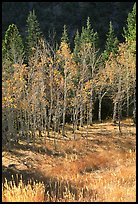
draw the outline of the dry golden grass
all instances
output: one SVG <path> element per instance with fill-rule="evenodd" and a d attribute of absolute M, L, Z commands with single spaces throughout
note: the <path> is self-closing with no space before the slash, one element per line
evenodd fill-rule
<path fill-rule="evenodd" d="M 17 150 L 23 155 L 21 156 L 27 155 L 33 159 L 34 166 L 41 175 L 45 178 L 51 177 L 49 181 L 48 186 L 42 182 L 30 184 L 31 183 L 25 184 L 21 180 L 18 185 L 13 184 L 6 182 L 3 185 L 2 200 L 6 202 L 20 201 L 25 202 L 25 201 L 40 202 L 58 201 L 63 202 L 85 202 L 89 201 L 94 202 L 136 202 L 136 152 L 135 127 L 130 125 L 131 121 L 127 120 L 125 123 L 122 135 L 118 135 L 118 131 L 117 127 L 108 122 L 104 124 L 94 124 L 93 127 L 89 127 L 89 135 L 88 142 L 85 138 L 81 138 L 82 133 L 85 137 L 86 132 L 86 128 L 84 127 L 79 130 L 76 134 L 78 140 L 68 140 L 70 141 L 58 140 L 56 152 L 61 153 L 58 157 L 51 153 L 51 155 L 46 154 L 41 154 L 41 152 L 35 153 L 23 150 Z M 51 152 L 55 151 L 53 140 L 48 139 L 46 146 Z M 8 167 L 8 159 L 10 162 L 10 152 L 8 155 L 3 158 L 3 165 Z M 16 160 L 18 164 L 21 159 L 12 154 L 12 159 Z M 72 137 L 72 133 L 68 132 L 69 136 Z M 40 145 L 45 147 L 45 143 Z"/>
<path fill-rule="evenodd" d="M 17 187 L 14 181 L 14 180 L 9 182 L 8 183 L 6 179 L 5 182 L 2 187 L 2 202 L 43 202 L 44 200 L 44 196 L 45 188 L 43 183 L 35 183 L 34 181 L 33 185 L 30 183 L 29 182 L 26 186 L 23 182 L 22 179 L 18 182 L 18 186 Z"/>

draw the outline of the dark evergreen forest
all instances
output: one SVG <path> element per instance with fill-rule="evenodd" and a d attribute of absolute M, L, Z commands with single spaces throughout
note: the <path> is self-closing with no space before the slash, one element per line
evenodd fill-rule
<path fill-rule="evenodd" d="M 26 21 L 29 11 L 35 10 L 38 20 L 40 24 L 40 27 L 47 40 L 49 37 L 49 33 L 55 33 L 56 40 L 59 42 L 62 34 L 64 24 L 67 25 L 69 37 L 73 47 L 73 39 L 75 35 L 77 28 L 80 32 L 83 25 L 84 27 L 88 16 L 89 16 L 91 20 L 91 24 L 94 30 L 98 32 L 100 41 L 100 47 L 103 48 L 106 40 L 106 34 L 108 31 L 109 22 L 112 21 L 116 36 L 117 36 L 120 41 L 124 41 L 124 38 L 122 37 L 123 27 L 127 22 L 127 18 L 128 14 L 133 8 L 134 2 L 15 2 L 2 2 L 2 34 L 4 34 L 8 27 L 10 23 L 15 23 L 19 29 L 20 33 L 24 39 L 26 35 L 25 29 L 26 31 Z"/>

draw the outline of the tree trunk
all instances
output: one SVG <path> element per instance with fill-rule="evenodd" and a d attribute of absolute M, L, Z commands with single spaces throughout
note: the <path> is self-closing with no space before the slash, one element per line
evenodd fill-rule
<path fill-rule="evenodd" d="M 30 141 L 30 136 L 29 132 L 30 128 L 29 129 L 30 124 L 29 126 L 30 118 L 30 114 L 28 110 L 27 117 L 27 134 L 26 132 L 27 136 L 27 142 L 29 145 Z"/>
<path fill-rule="evenodd" d="M 54 147 L 56 151 L 57 149 L 57 144 L 56 131 L 56 124 L 57 126 L 56 121 L 56 114 L 55 112 L 55 117 L 53 122 L 54 124 Z"/>
<path fill-rule="evenodd" d="M 60 95 L 61 94 L 57 93 L 57 98 L 56 111 L 56 115 L 55 113 L 56 117 L 56 132 L 59 132 L 59 128 L 60 118 L 60 108 L 59 99 Z"/>
<path fill-rule="evenodd" d="M 86 109 L 87 113 L 86 111 L 87 119 L 87 127 L 86 134 L 87 144 L 88 146 L 88 127 L 89 119 L 88 108 L 88 104 L 86 107 L 87 111 Z"/>
<path fill-rule="evenodd" d="M 12 133 L 12 127 L 13 129 L 12 120 L 12 112 L 10 108 L 8 109 L 10 109 L 8 115 L 8 119 L 7 123 L 8 129 L 7 135 L 8 143 L 8 148 L 11 149 L 11 145 Z"/>
<path fill-rule="evenodd" d="M 100 90 L 98 98 L 99 100 L 99 105 L 98 118 L 100 124 L 101 122 L 101 109 L 102 101 L 101 92 Z"/>
<path fill-rule="evenodd" d="M 129 117 L 129 89 L 127 87 L 127 117 Z"/>
<path fill-rule="evenodd" d="M 80 127 L 83 127 L 83 105 L 81 101 L 80 108 Z"/>
<path fill-rule="evenodd" d="M 48 128 L 47 119 L 47 107 L 45 107 L 45 143 L 46 145 L 47 134 L 46 136 L 46 131 L 48 131 L 47 126 Z"/>
<path fill-rule="evenodd" d="M 76 95 L 75 97 L 74 101 L 75 99 L 75 104 L 73 110 L 73 127 L 74 141 L 76 138 L 75 133 L 78 127 L 78 101 Z"/>
<path fill-rule="evenodd" d="M 134 85 L 134 100 L 133 98 L 134 103 L 133 116 L 133 120 L 135 125 L 136 123 L 136 87 Z"/>
<path fill-rule="evenodd" d="M 36 113 L 34 113 L 34 115 L 32 116 L 34 116 L 33 129 L 33 136 L 32 134 L 33 138 L 33 148 L 35 148 L 35 144 L 36 130 Z"/>
<path fill-rule="evenodd" d="M 80 127 L 83 127 L 83 98 L 82 94 L 83 88 L 83 83 L 81 83 L 81 88 L 80 92 L 81 92 L 80 105 Z"/>
<path fill-rule="evenodd" d="M 116 99 L 114 103 L 113 114 L 113 123 L 115 124 L 116 123 L 116 119 L 117 107 L 117 102 Z"/>
<path fill-rule="evenodd" d="M 48 124 L 48 138 L 50 134 L 50 129 L 52 116 L 53 102 L 53 74 L 51 68 L 50 69 L 50 106 L 49 111 Z"/>
<path fill-rule="evenodd" d="M 119 76 L 118 90 L 118 99 L 119 97 L 118 104 L 118 125 L 120 134 L 122 134 L 121 129 L 121 109 L 122 99 L 121 86 L 121 76 Z"/>
<path fill-rule="evenodd" d="M 67 78 L 66 73 L 65 71 L 65 75 L 64 88 L 64 98 L 63 111 L 63 118 L 62 131 L 62 135 L 65 136 L 65 120 L 66 110 L 66 106 L 67 92 Z"/>
<path fill-rule="evenodd" d="M 73 125 L 73 129 L 74 141 L 75 139 L 75 107 L 74 107 L 72 112 L 73 116 L 73 121 L 72 119 Z"/>
<path fill-rule="evenodd" d="M 104 92 L 103 95 L 101 91 L 100 91 L 98 96 L 99 102 L 99 106 L 98 117 L 100 124 L 102 121 L 101 115 L 102 105 L 102 100 L 105 95 L 107 92 Z"/>
<path fill-rule="evenodd" d="M 126 92 L 127 96 L 127 117 L 129 117 L 129 88 L 130 84 L 129 79 L 130 75 L 129 77 L 129 70 L 127 65 L 127 80 L 126 78 L 127 82 L 127 94 Z"/>
<path fill-rule="evenodd" d="M 118 121 L 119 133 L 122 134 L 121 129 L 121 101 L 119 101 L 118 104 Z"/>
<path fill-rule="evenodd" d="M 90 112 L 89 112 L 89 123 L 91 126 L 93 125 L 93 88 L 91 87 L 91 96 L 90 96 Z M 92 85 L 91 85 L 92 86 Z"/>

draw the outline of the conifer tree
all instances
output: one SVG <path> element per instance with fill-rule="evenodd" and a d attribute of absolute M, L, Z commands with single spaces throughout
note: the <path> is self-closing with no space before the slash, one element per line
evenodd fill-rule
<path fill-rule="evenodd" d="M 39 39 L 42 37 L 42 33 L 40 29 L 39 23 L 37 19 L 37 17 L 34 10 L 32 11 L 30 11 L 30 12 L 27 19 L 27 30 L 26 45 L 26 50 L 27 60 L 30 57 L 33 52 L 33 50 L 35 50 L 38 44 Z"/>
<path fill-rule="evenodd" d="M 76 34 L 74 40 L 74 52 L 73 50 L 74 60 L 77 62 L 79 62 L 79 58 L 80 44 L 80 37 L 79 32 L 77 29 Z"/>
<path fill-rule="evenodd" d="M 123 32 L 123 37 L 125 37 L 125 41 L 126 51 L 125 49 L 124 53 L 128 52 L 130 54 L 127 57 L 127 64 L 129 60 L 130 55 L 131 57 L 132 55 L 135 60 L 136 56 L 136 3 L 135 3 L 131 12 L 128 14 L 127 23 L 126 27 L 123 28 L 124 34 Z M 133 114 L 134 112 L 134 117 L 135 119 L 135 114 L 136 108 L 135 110 L 136 105 L 135 100 L 135 73 L 133 78 L 129 72 L 128 65 L 128 64 L 124 66 L 127 67 L 126 73 L 127 75 L 127 80 L 126 78 L 127 86 L 127 98 L 126 96 L 127 102 L 127 116 L 129 116 L 129 112 L 130 110 L 129 106 L 130 102 L 130 90 L 131 92 L 130 84 L 133 84 L 134 98 L 134 109 Z M 134 81 L 129 84 L 130 79 L 134 79 Z M 131 64 L 136 64 L 134 63 L 133 63 Z M 132 69 L 131 70 L 132 72 Z"/>
<path fill-rule="evenodd" d="M 64 25 L 63 31 L 61 39 L 61 42 L 65 42 L 65 43 L 69 44 L 69 40 L 67 32 L 67 27 L 68 26 Z"/>
<path fill-rule="evenodd" d="M 92 118 L 93 100 L 93 86 L 92 82 L 97 66 L 99 51 L 97 47 L 98 45 L 98 35 L 96 31 L 95 33 L 91 26 L 90 19 L 89 17 L 87 18 L 86 27 L 82 27 L 82 30 L 80 38 L 80 45 L 78 46 L 79 50 L 78 52 L 79 52 L 78 56 L 79 56 L 79 73 L 80 97 L 80 108 L 79 106 L 80 112 L 80 126 L 83 126 L 83 118 L 84 106 L 85 106 L 83 98 L 83 93 L 84 85 L 86 81 L 89 81 L 91 87 L 88 94 L 90 107 L 89 110 L 89 123 L 92 124 Z"/>
<path fill-rule="evenodd" d="M 8 145 L 9 145 L 10 148 L 10 139 L 14 139 L 11 137 L 15 137 L 16 133 L 16 128 L 17 122 L 16 124 L 15 119 L 17 115 L 17 104 L 20 100 L 20 94 L 22 91 L 23 84 L 22 77 L 23 63 L 24 51 L 24 47 L 22 41 L 22 39 L 20 35 L 17 26 L 14 24 L 10 24 L 5 34 L 2 44 L 2 88 L 3 92 L 2 97 L 2 107 L 3 105 L 2 112 L 2 129 L 3 133 L 2 138 L 3 136 L 3 141 L 9 141 Z"/>
<path fill-rule="evenodd" d="M 117 48 L 117 46 L 119 42 L 117 38 L 114 33 L 114 29 L 113 28 L 112 23 L 110 20 L 109 28 L 109 32 L 107 34 L 107 38 L 105 46 L 105 49 L 103 53 L 103 58 L 104 60 L 108 60 L 110 53 L 112 52 L 113 55 L 117 53 L 118 46 Z"/>
<path fill-rule="evenodd" d="M 124 32 L 123 36 L 124 36 L 126 41 L 131 41 L 129 42 L 136 41 L 136 2 L 133 7 L 132 12 L 131 11 L 128 15 L 127 21 L 127 25 L 125 29 L 125 27 L 123 28 Z"/>
<path fill-rule="evenodd" d="M 9 64 L 9 65 L 17 63 L 21 63 L 23 62 L 24 52 L 24 48 L 21 36 L 19 33 L 17 26 L 14 24 L 10 24 L 5 34 L 2 44 L 2 57 L 3 63 L 5 66 Z"/>
<path fill-rule="evenodd" d="M 135 59 L 136 59 L 136 2 L 133 7 L 132 12 L 131 12 L 128 14 L 127 23 L 126 27 L 123 28 L 124 32 L 123 37 L 124 35 L 125 39 L 126 51 L 123 53 L 127 52 L 130 54 L 127 57 L 127 63 L 129 62 L 129 58 L 130 56 Z M 127 69 L 127 79 L 126 81 L 128 84 L 127 85 L 127 116 L 129 116 L 129 112 L 130 94 L 130 84 L 132 84 L 133 84 L 133 91 L 134 95 L 133 97 L 134 103 L 133 116 L 134 122 L 136 118 L 136 99 L 135 101 L 136 96 L 135 92 L 136 86 L 136 70 L 133 71 L 133 77 L 130 75 L 129 70 L 129 69 Z M 128 81 L 129 82 L 130 79 L 134 79 L 132 80 L 134 81 L 129 84 Z M 131 66 L 134 64 L 135 64 L 135 62 L 131 62 Z M 125 67 L 129 68 L 128 67 L 128 64 L 127 67 L 125 64 Z M 131 67 L 131 69 L 131 73 L 133 69 Z"/>
<path fill-rule="evenodd" d="M 97 32 L 93 32 L 95 31 L 91 28 L 90 17 L 87 18 L 86 28 L 84 27 L 82 27 L 81 39 L 81 43 L 91 43 L 95 45 L 96 47 L 98 44 L 98 33 Z"/>

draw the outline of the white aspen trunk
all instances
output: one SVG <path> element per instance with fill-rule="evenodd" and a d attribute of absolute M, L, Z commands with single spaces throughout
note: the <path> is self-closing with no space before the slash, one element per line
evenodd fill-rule
<path fill-rule="evenodd" d="M 127 117 L 129 117 L 129 89 L 127 89 Z"/>
<path fill-rule="evenodd" d="M 98 118 L 100 124 L 101 122 L 101 110 L 102 100 L 101 91 L 100 91 L 98 97 L 99 101 L 99 105 Z"/>
<path fill-rule="evenodd" d="M 26 138 L 27 126 L 27 110 L 25 108 L 24 115 L 24 125 L 23 130 L 23 134 Z"/>
<path fill-rule="evenodd" d="M 60 106 L 59 104 L 58 109 L 57 121 L 57 125 L 56 130 L 59 134 L 60 132 L 60 124 L 61 126 L 60 122 L 61 123 L 60 119 L 61 109 L 60 111 Z"/>
<path fill-rule="evenodd" d="M 126 78 L 127 82 L 127 117 L 129 117 L 129 70 L 127 65 L 127 71 L 126 69 L 127 73 L 126 72 L 127 76 L 127 80 Z"/>
<path fill-rule="evenodd" d="M 93 81 L 92 81 L 95 75 L 96 65 L 100 59 L 100 55 L 98 58 L 97 52 L 98 54 L 98 49 L 97 51 L 94 45 L 92 45 L 94 46 L 90 48 L 89 53 L 90 51 L 89 55 L 90 59 L 91 75 L 91 87 L 90 102 L 90 106 L 89 119 L 89 123 L 92 127 L 93 123 L 93 102 L 94 104 L 93 94 L 94 86 Z"/>
<path fill-rule="evenodd" d="M 118 104 L 118 121 L 119 133 L 122 134 L 121 129 L 121 101 L 119 101 Z"/>
<path fill-rule="evenodd" d="M 93 123 L 93 88 L 91 86 L 91 90 L 90 101 L 90 105 L 89 118 L 89 125 L 91 125 L 92 127 Z"/>
<path fill-rule="evenodd" d="M 75 139 L 75 107 L 73 107 L 73 112 L 72 110 L 73 118 L 73 122 L 72 120 L 73 124 L 73 131 L 74 141 Z"/>
<path fill-rule="evenodd" d="M 21 137 L 22 138 L 23 126 L 22 111 L 20 108 L 19 115 L 19 120 L 20 126 L 19 133 L 19 137 Z"/>
<path fill-rule="evenodd" d="M 33 127 L 34 125 L 33 130 L 33 148 L 35 148 L 35 143 L 36 129 L 36 114 L 35 111 L 33 117 L 34 115 L 34 120 Z"/>
<path fill-rule="evenodd" d="M 121 129 L 121 105 L 122 101 L 121 90 L 121 76 L 119 76 L 118 90 L 118 99 L 119 97 L 118 104 L 118 121 L 119 133 L 122 134 Z"/>
<path fill-rule="evenodd" d="M 59 106 L 59 93 L 57 93 L 57 99 L 55 111 L 55 114 L 53 122 L 54 122 L 54 145 L 56 151 L 57 149 L 57 138 L 56 134 L 58 127 L 58 120 L 59 116 L 58 112 Z"/>
<path fill-rule="evenodd" d="M 30 135 L 29 133 L 30 127 L 29 128 L 30 124 L 29 126 L 30 118 L 30 114 L 28 110 L 27 119 L 27 134 L 26 132 L 27 136 L 27 142 L 29 145 L 30 141 Z"/>
<path fill-rule="evenodd" d="M 49 111 L 48 124 L 48 136 L 49 138 L 50 130 L 52 116 L 53 100 L 53 74 L 51 68 L 50 70 L 50 107 Z"/>
<path fill-rule="evenodd" d="M 57 144 L 56 131 L 56 112 L 53 120 L 54 126 L 54 147 L 56 151 L 57 149 Z"/>
<path fill-rule="evenodd" d="M 40 121 L 41 125 L 41 128 L 40 128 L 43 134 L 44 130 L 44 120 L 43 122 L 44 114 L 44 107 L 42 105 L 41 110 L 41 117 L 40 115 L 41 119 L 41 123 Z"/>
<path fill-rule="evenodd" d="M 86 109 L 87 113 L 86 111 L 87 117 L 87 127 L 86 134 L 87 144 L 88 146 L 88 127 L 89 119 L 88 108 L 88 104 L 86 107 L 87 111 Z"/>
<path fill-rule="evenodd" d="M 79 130 L 79 122 L 78 124 L 79 118 L 78 119 L 79 108 L 77 103 L 75 111 L 75 129 L 78 130 Z"/>
<path fill-rule="evenodd" d="M 29 109 L 30 111 L 29 104 L 29 95 L 28 90 L 26 90 L 27 96 L 27 101 L 28 107 L 27 105 L 27 110 L 25 110 L 25 127 L 26 125 L 25 130 L 26 133 L 24 134 L 27 134 L 27 141 L 28 145 L 30 142 L 29 129 Z"/>
<path fill-rule="evenodd" d="M 18 141 L 19 137 L 18 139 L 19 131 L 19 118 L 20 116 L 18 111 L 17 110 L 16 115 L 15 124 L 16 122 L 15 129 L 15 133 L 16 141 L 18 144 Z"/>
<path fill-rule="evenodd" d="M 56 110 L 55 115 L 56 119 L 55 124 L 56 128 L 55 126 L 55 131 L 58 132 L 59 130 L 58 129 L 58 125 L 60 118 L 59 107 L 60 109 L 59 102 L 59 98 L 60 94 L 58 92 L 57 94 L 57 99 Z"/>
<path fill-rule="evenodd" d="M 116 99 L 114 103 L 113 114 L 113 123 L 116 123 L 116 119 L 117 107 L 117 101 Z"/>
<path fill-rule="evenodd" d="M 101 124 L 102 120 L 101 115 L 102 106 L 102 102 L 103 98 L 107 92 L 104 92 L 103 95 L 101 91 L 100 91 L 98 96 L 99 102 L 99 108 L 98 115 L 98 119 Z"/>
<path fill-rule="evenodd" d="M 12 133 L 12 112 L 13 111 L 9 110 L 7 123 L 8 129 L 7 135 L 8 143 L 8 148 L 11 149 L 11 145 Z"/>
<path fill-rule="evenodd" d="M 134 94 L 133 101 L 134 105 L 133 114 L 133 119 L 135 125 L 136 123 L 136 88 L 134 84 Z"/>
<path fill-rule="evenodd" d="M 47 110 L 45 106 L 45 143 L 46 145 L 47 134 L 46 133 L 48 124 L 47 123 Z"/>
<path fill-rule="evenodd" d="M 80 127 L 83 127 L 83 99 L 82 95 L 83 87 L 83 81 L 81 85 L 81 91 L 80 89 L 81 94 L 80 107 Z"/>
<path fill-rule="evenodd" d="M 7 124 L 8 128 L 7 137 L 8 141 L 7 139 L 8 143 L 8 148 L 11 149 L 11 142 L 14 138 L 15 140 L 14 135 L 14 121 L 13 108 L 12 107 L 8 109 L 10 110 L 7 112 L 9 112 L 7 118 L 8 116 Z"/>
<path fill-rule="evenodd" d="M 65 70 L 65 75 L 64 88 L 64 97 L 63 110 L 63 117 L 62 130 L 62 135 L 65 136 L 65 121 L 66 109 L 66 105 L 67 91 L 67 75 Z"/>
<path fill-rule="evenodd" d="M 74 100 L 73 114 L 73 127 L 74 141 L 76 138 L 76 134 L 75 136 L 77 128 L 78 114 L 78 104 L 77 97 L 75 94 L 75 100 L 74 98 L 75 102 Z"/>
<path fill-rule="evenodd" d="M 14 120 L 14 111 L 12 107 L 11 112 L 11 124 L 12 124 L 11 128 L 11 132 L 12 138 L 10 139 L 15 140 L 15 133 Z"/>
<path fill-rule="evenodd" d="M 83 127 L 83 104 L 81 102 L 80 109 L 80 127 Z"/>
<path fill-rule="evenodd" d="M 74 126 L 76 127 L 74 127 L 76 132 L 77 129 L 79 129 L 79 122 L 78 124 L 79 119 L 78 115 L 79 111 L 79 100 L 77 96 L 75 98 L 75 105 L 74 109 L 75 107 L 74 114 L 75 119 L 74 124 L 75 122 Z"/>

